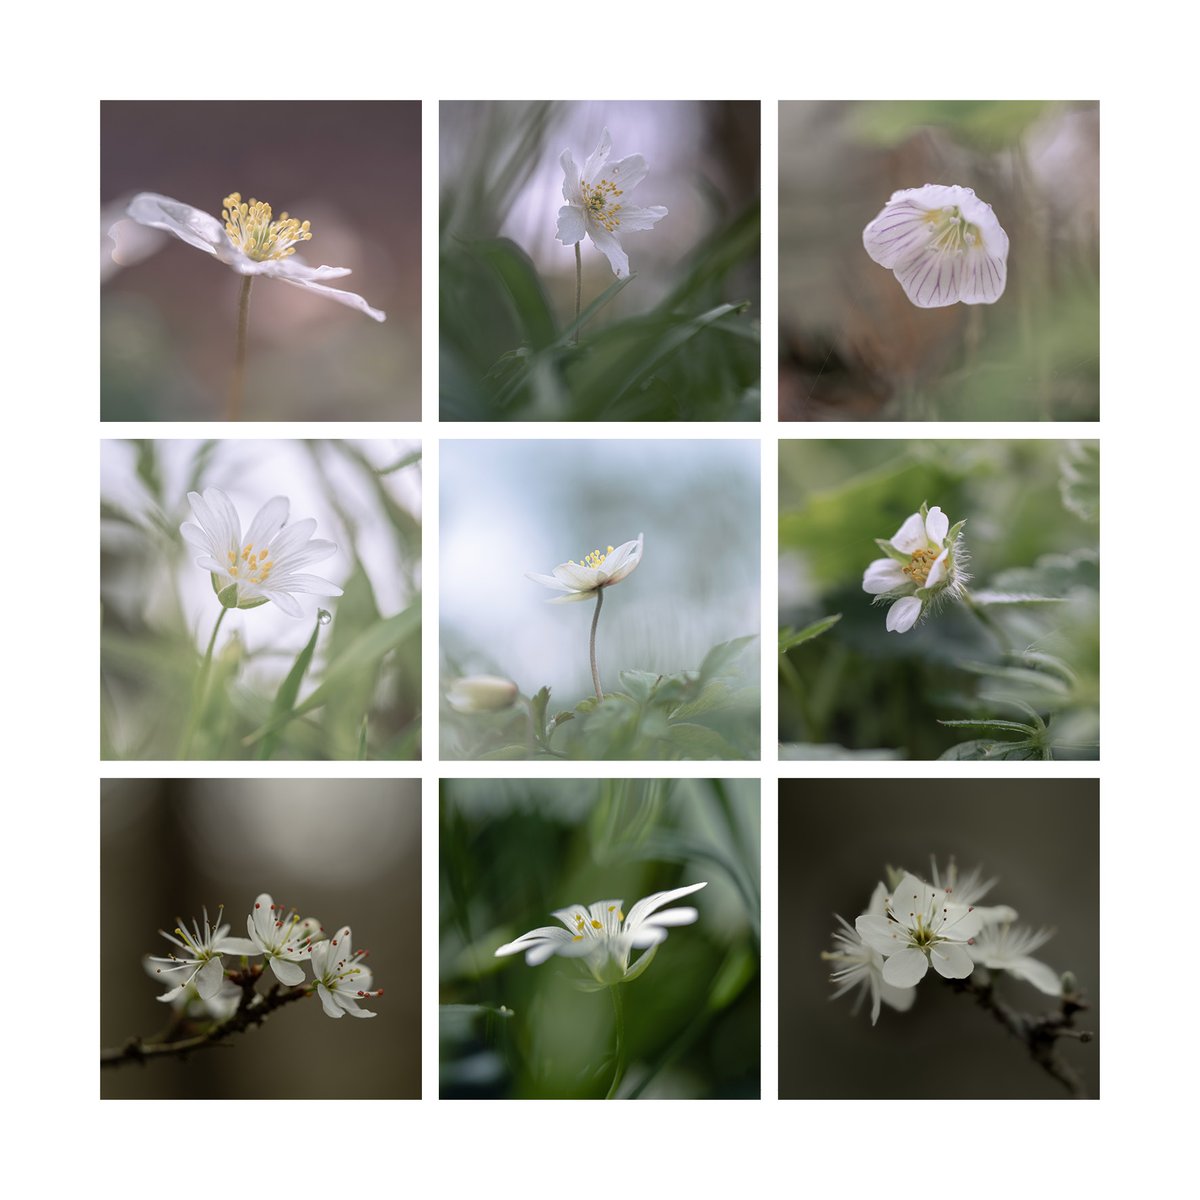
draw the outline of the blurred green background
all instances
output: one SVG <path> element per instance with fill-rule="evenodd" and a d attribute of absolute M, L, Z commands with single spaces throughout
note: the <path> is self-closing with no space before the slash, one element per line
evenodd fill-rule
<path fill-rule="evenodd" d="M 954 855 L 961 873 L 982 865 L 985 878 L 999 878 L 985 902 L 1013 906 L 1021 925 L 1056 927 L 1056 935 L 1033 955 L 1059 971 L 1073 970 L 1092 1008 L 1076 1018 L 1077 1029 L 1100 1031 L 1099 894 L 1099 786 L 1096 780 L 877 779 L 873 780 L 781 780 L 779 805 L 780 971 L 780 1098 L 1066 1098 L 1066 1091 L 1031 1060 L 1024 1046 L 967 995 L 959 995 L 932 973 L 918 985 L 915 1003 L 906 1014 L 883 1007 L 876 1027 L 870 1024 L 870 1001 L 855 1015 L 852 993 L 831 1001 L 830 966 L 819 954 L 831 948 L 835 912 L 853 925 L 889 865 L 928 876 L 930 855 L 936 855 L 941 870 Z M 1054 1001 L 1024 982 L 1001 973 L 996 986 L 1000 997 L 1019 1010 L 1040 1014 L 1055 1010 Z M 1082 1074 L 1093 1097 L 1099 1096 L 1100 1045 L 1061 1040 L 1062 1056 Z"/>
<path fill-rule="evenodd" d="M 442 783 L 440 853 L 441 1096 L 445 1098 L 596 1098 L 604 1096 L 613 1074 L 613 1006 L 607 989 L 587 994 L 574 985 L 587 971 L 577 962 L 559 957 L 530 968 L 520 955 L 496 959 L 495 948 L 534 928 L 553 924 L 552 910 L 620 896 L 627 904 L 652 893 L 707 880 L 708 886 L 683 901 L 699 908 L 697 923 L 673 929 L 644 975 L 622 986 L 629 1060 L 621 1098 L 758 1098 L 760 1091 L 760 1031 L 759 932 L 760 848 L 759 783 L 752 780 L 447 780 Z"/>
<path fill-rule="evenodd" d="M 101 442 L 101 754 L 105 759 L 238 758 L 272 757 L 297 759 L 416 758 L 420 753 L 420 444 L 400 441 L 165 441 Z M 315 565 L 312 572 L 344 588 L 342 597 L 299 596 L 304 619 L 291 619 L 272 604 L 226 614 L 216 641 L 208 700 L 195 707 L 192 694 L 220 608 L 208 573 L 194 564 L 198 553 L 183 540 L 178 526 L 193 519 L 186 493 L 211 486 L 227 492 L 245 529 L 265 501 L 280 494 L 290 498 L 290 520 L 317 519 L 316 537 L 335 541 L 339 553 Z M 293 673 L 311 643 L 311 659 L 298 683 Z M 317 625 L 320 608 L 333 615 L 328 625 Z M 196 725 L 188 746 L 189 721 Z"/>
<path fill-rule="evenodd" d="M 1019 740 L 1016 730 L 938 725 L 939 720 L 1003 720 L 1036 725 L 1030 708 L 1049 728 L 1041 735 L 1054 758 L 1095 758 L 1098 754 L 1099 656 L 1099 453 L 1097 442 L 1026 441 L 784 441 L 780 447 L 780 733 L 784 757 L 983 757 L 986 745 Z M 967 519 L 963 535 L 970 554 L 971 594 L 982 599 L 988 591 L 1049 597 L 1053 603 L 995 604 L 984 607 L 998 633 L 986 628 L 963 603 L 949 603 L 907 634 L 887 633 L 884 606 L 875 606 L 861 587 L 863 571 L 880 554 L 873 539 L 890 537 L 923 502 L 940 506 L 952 522 Z M 816 637 L 798 640 L 815 622 L 841 616 Z"/>
<path fill-rule="evenodd" d="M 607 590 L 598 628 L 597 654 L 603 690 L 648 700 L 638 712 L 617 701 L 561 727 L 552 746 L 574 757 L 757 757 L 759 749 L 758 642 L 740 641 L 723 662 L 700 711 L 689 711 L 687 732 L 664 728 L 675 712 L 701 698 L 696 674 L 717 645 L 758 634 L 760 622 L 759 559 L 759 444 L 752 440 L 443 441 L 440 447 L 440 625 L 443 680 L 483 673 L 507 676 L 529 697 L 549 685 L 551 715 L 593 696 L 587 643 L 595 603 L 547 604 L 557 593 L 524 577 L 526 572 L 548 574 L 560 563 L 646 535 L 642 562 L 625 580 Z M 505 722 L 529 723 L 524 705 L 515 717 L 460 717 L 444 708 L 441 726 L 443 755 L 456 758 L 477 757 L 527 739 Z M 640 695 L 657 677 L 683 674 L 672 703 Z"/>
<path fill-rule="evenodd" d="M 244 416 L 254 420 L 416 420 L 420 414 L 420 232 L 421 104 L 396 101 L 104 101 L 101 105 L 101 415 L 106 421 L 223 420 L 233 367 L 241 277 L 210 256 L 169 236 L 126 222 L 125 268 L 114 263 L 108 231 L 138 191 L 159 192 L 220 218 L 223 198 L 233 191 L 271 203 L 273 211 L 311 222 L 313 238 L 297 255 L 311 265 L 350 267 L 353 273 L 330 286 L 359 293 L 388 316 L 384 324 L 323 297 L 272 279 L 259 279 L 252 289 Z"/>
<path fill-rule="evenodd" d="M 169 1058 L 101 1070 L 101 1097 L 120 1099 L 194 1099 L 419 1098 L 421 962 L 412 932 L 420 926 L 420 786 L 416 780 L 215 780 L 104 780 L 100 786 L 100 1035 L 102 1047 L 117 1048 L 132 1036 L 148 1038 L 166 1028 L 172 1008 L 156 999 L 165 989 L 143 970 L 142 956 L 167 954 L 172 947 L 157 931 L 174 929 L 178 916 L 190 924 L 206 905 L 211 920 L 223 901 L 231 935 L 246 937 L 246 918 L 259 892 L 320 921 L 328 934 L 349 923 L 355 949 L 368 949 L 376 986 L 386 993 L 366 1006 L 379 1014 L 374 1019 L 329 1019 L 314 996 L 275 1012 L 262 1026 L 180 1060 Z"/>
<path fill-rule="evenodd" d="M 1099 107 L 1093 102 L 1001 101 L 835 102 L 784 102 L 780 107 L 780 418 L 786 420 L 1099 420 Z M 871 261 L 862 244 L 862 232 L 895 191 L 928 183 L 967 185 L 992 208 L 1010 239 L 1007 290 L 995 304 L 921 310 L 910 303 L 892 272 Z"/>
<path fill-rule="evenodd" d="M 758 420 L 760 407 L 759 207 L 760 107 L 757 102 L 445 102 L 441 103 L 440 390 L 443 420 Z M 632 275 L 621 282 L 587 237 L 582 244 L 584 317 L 578 345 L 572 344 L 576 279 L 574 249 L 555 240 L 558 209 L 563 205 L 561 155 L 568 148 L 581 168 L 608 127 L 615 160 L 636 153 L 646 158 L 650 173 L 629 199 L 639 206 L 664 205 L 669 214 L 652 229 L 621 237 Z"/>

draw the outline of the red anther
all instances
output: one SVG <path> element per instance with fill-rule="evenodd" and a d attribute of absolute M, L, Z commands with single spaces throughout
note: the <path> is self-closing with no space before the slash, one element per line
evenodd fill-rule
<path fill-rule="evenodd" d="M 385 989 L 381 988 L 377 990 L 375 994 L 378 996 L 382 996 L 384 994 L 384 990 Z"/>
<path fill-rule="evenodd" d="M 973 912 L 974 910 L 974 906 L 969 906 L 968 908 L 968 912 Z"/>
<path fill-rule="evenodd" d="M 261 905 L 257 902 L 255 902 L 255 906 L 254 906 L 256 910 L 260 909 Z"/>
<path fill-rule="evenodd" d="M 968 944 L 975 944 L 975 938 L 972 937 L 967 940 Z"/>

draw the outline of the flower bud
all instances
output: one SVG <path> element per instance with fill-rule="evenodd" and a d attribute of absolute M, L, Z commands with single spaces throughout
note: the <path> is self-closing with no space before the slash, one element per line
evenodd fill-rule
<path fill-rule="evenodd" d="M 517 698 L 519 691 L 516 684 L 505 678 L 487 675 L 478 675 L 455 680 L 446 692 L 446 701 L 456 712 L 468 714 L 502 710 L 511 706 Z"/>

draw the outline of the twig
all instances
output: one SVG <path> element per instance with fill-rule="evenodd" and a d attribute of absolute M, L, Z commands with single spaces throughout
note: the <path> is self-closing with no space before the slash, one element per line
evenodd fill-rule
<path fill-rule="evenodd" d="M 954 990 L 971 995 L 981 1007 L 988 1011 L 1011 1033 L 1024 1043 L 1032 1059 L 1076 1099 L 1088 1099 L 1089 1095 L 1082 1077 L 1059 1053 L 1058 1043 L 1061 1038 L 1072 1038 L 1089 1043 L 1094 1037 L 1094 1032 L 1075 1029 L 1073 1023 L 1076 1014 L 1089 1008 L 1087 1002 L 1077 993 L 1063 994 L 1059 1010 L 1039 1016 L 1017 1011 L 996 996 L 993 983 L 982 984 L 971 978 L 949 981 Z"/>
<path fill-rule="evenodd" d="M 229 977 L 243 989 L 238 1009 L 228 1020 L 194 1036 L 175 1040 L 130 1038 L 122 1047 L 101 1050 L 100 1067 L 115 1067 L 130 1062 L 144 1063 L 153 1059 L 172 1057 L 184 1058 L 194 1051 L 221 1044 L 231 1036 L 262 1025 L 272 1013 L 288 1004 L 312 994 L 307 986 L 282 991 L 277 983 L 265 995 L 255 991 L 255 984 L 262 973 L 261 966 L 233 974 Z M 169 1029 L 164 1037 L 169 1038 L 174 1029 Z"/>

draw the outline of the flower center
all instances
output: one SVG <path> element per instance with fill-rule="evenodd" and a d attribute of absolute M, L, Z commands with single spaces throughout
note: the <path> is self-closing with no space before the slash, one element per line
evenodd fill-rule
<path fill-rule="evenodd" d="M 925 214 L 925 221 L 932 227 L 933 233 L 930 243 L 930 248 L 943 252 L 960 253 L 974 248 L 983 241 L 978 227 L 967 222 L 957 205 L 932 210 Z"/>
<path fill-rule="evenodd" d="M 275 564 L 275 559 L 269 559 L 269 547 L 256 548 L 247 542 L 239 555 L 234 549 L 227 552 L 228 566 L 228 574 L 235 579 L 258 585 L 265 584 Z"/>
<path fill-rule="evenodd" d="M 283 212 L 277 220 L 272 220 L 272 210 L 269 204 L 251 198 L 248 203 L 242 201 L 240 193 L 235 192 L 224 198 L 222 215 L 230 241 L 250 258 L 256 261 L 278 260 L 294 254 L 297 243 L 311 239 L 309 221 L 300 222 Z"/>
<path fill-rule="evenodd" d="M 924 548 L 916 550 L 912 555 L 908 566 L 902 568 L 902 572 L 919 586 L 923 586 L 926 582 L 933 565 L 940 553 L 938 550 Z"/>
<path fill-rule="evenodd" d="M 615 183 L 602 179 L 598 184 L 592 185 L 581 179 L 581 186 L 583 197 L 583 207 L 588 217 L 601 225 L 608 233 L 613 233 L 620 225 L 619 213 L 623 207 L 615 200 L 623 194 L 623 190 L 616 187 Z"/>

